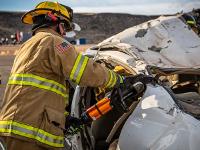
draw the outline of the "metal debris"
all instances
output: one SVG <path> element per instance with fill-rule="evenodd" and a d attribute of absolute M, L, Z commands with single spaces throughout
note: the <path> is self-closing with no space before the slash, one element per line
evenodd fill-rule
<path fill-rule="evenodd" d="M 150 47 L 147 49 L 155 52 L 159 52 L 163 49 L 161 47 L 151 46 L 153 47 Z"/>
<path fill-rule="evenodd" d="M 149 29 L 142 29 L 138 30 L 135 36 L 137 38 L 141 38 L 145 36 L 148 30 Z"/>

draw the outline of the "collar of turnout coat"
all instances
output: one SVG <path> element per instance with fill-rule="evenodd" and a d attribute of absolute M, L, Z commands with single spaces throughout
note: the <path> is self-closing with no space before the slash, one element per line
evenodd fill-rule
<path fill-rule="evenodd" d="M 36 30 L 36 34 L 39 32 L 45 32 L 50 33 L 54 35 L 62 37 L 61 35 L 54 30 L 50 28 L 41 28 Z"/>

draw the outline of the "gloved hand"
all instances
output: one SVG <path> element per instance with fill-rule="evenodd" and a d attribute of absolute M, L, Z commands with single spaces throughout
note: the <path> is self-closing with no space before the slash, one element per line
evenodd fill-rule
<path fill-rule="evenodd" d="M 135 85 L 136 89 L 138 92 L 137 87 L 138 89 L 139 85 L 143 84 L 144 85 L 144 89 L 146 88 L 146 84 L 150 83 L 154 84 L 157 83 L 157 80 L 153 77 L 147 75 L 141 74 L 136 74 L 138 75 L 128 76 L 124 77 L 123 84 L 127 86 L 134 85 Z"/>
<path fill-rule="evenodd" d="M 137 75 L 135 76 L 130 76 L 124 77 L 123 83 L 122 83 L 120 88 L 123 90 L 124 89 L 130 88 L 135 91 L 136 95 L 137 94 L 143 93 L 146 88 L 146 84 L 143 82 L 137 79 L 138 76 Z"/>
<path fill-rule="evenodd" d="M 79 133 L 83 126 L 83 123 L 81 119 L 68 115 L 66 118 L 65 128 L 66 130 L 66 134 L 68 134 L 73 135 Z"/>
<path fill-rule="evenodd" d="M 136 78 L 140 76 L 135 75 L 137 76 L 129 76 L 123 77 L 123 81 L 120 85 L 119 87 L 113 89 L 111 95 L 111 103 L 114 107 L 120 111 L 127 112 L 129 108 L 129 107 L 133 102 L 138 100 L 138 98 L 142 96 L 146 88 L 146 86 L 147 85 Z"/>

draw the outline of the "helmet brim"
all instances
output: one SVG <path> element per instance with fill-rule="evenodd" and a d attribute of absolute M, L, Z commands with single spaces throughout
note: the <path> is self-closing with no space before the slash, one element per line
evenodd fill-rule
<path fill-rule="evenodd" d="M 21 19 L 22 21 L 22 23 L 27 24 L 28 24 L 32 25 L 33 23 L 33 19 L 34 17 L 39 15 L 51 13 L 52 11 L 52 9 L 51 9 L 37 8 L 39 9 L 35 9 L 28 12 L 23 15 Z M 70 22 L 70 18 L 61 14 L 59 14 L 60 19 L 66 20 Z"/>

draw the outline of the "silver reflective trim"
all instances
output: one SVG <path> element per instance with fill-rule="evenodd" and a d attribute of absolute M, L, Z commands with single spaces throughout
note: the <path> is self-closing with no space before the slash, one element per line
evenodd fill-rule
<path fill-rule="evenodd" d="M 10 80 L 19 81 L 24 81 L 36 83 L 36 84 L 45 86 L 50 87 L 59 91 L 63 93 L 67 92 L 65 91 L 66 90 L 54 84 L 47 82 L 35 79 L 36 78 L 28 77 L 10 77 L 9 81 Z"/>
<path fill-rule="evenodd" d="M 32 138 L 37 140 L 37 136 L 38 137 L 43 140 L 46 141 L 50 142 L 51 143 L 63 144 L 64 140 L 54 139 L 41 133 L 34 131 L 30 130 L 17 126 L 10 124 L 9 125 L 7 124 L 3 125 L 5 124 L 1 124 L 0 127 L 0 129 L 5 129 L 11 131 L 13 130 L 18 131 L 22 133 L 28 134 L 35 137 Z"/>
<path fill-rule="evenodd" d="M 64 141 L 62 140 L 54 139 L 47 136 L 41 133 L 37 132 L 36 134 L 35 132 L 35 135 L 46 141 L 48 141 L 52 143 L 63 144 Z"/>
<path fill-rule="evenodd" d="M 76 66 L 76 70 L 74 74 L 73 79 L 72 81 L 75 82 L 77 78 L 82 67 L 83 63 L 85 59 L 85 56 L 81 56 L 81 58 L 79 62 L 77 68 Z"/>

